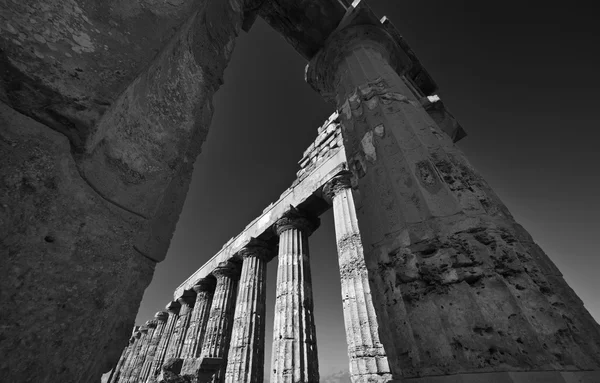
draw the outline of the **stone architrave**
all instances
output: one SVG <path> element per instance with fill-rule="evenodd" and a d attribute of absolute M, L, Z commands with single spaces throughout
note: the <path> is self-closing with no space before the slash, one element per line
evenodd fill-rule
<path fill-rule="evenodd" d="M 212 371 L 214 375 L 212 379 L 213 383 L 223 382 L 224 374 L 227 362 L 227 355 L 229 348 L 237 291 L 237 286 L 240 273 L 240 265 L 229 262 L 222 262 L 212 273 L 217 281 L 205 334 L 203 341 L 201 353 L 200 369 L 206 371 Z"/>
<path fill-rule="evenodd" d="M 323 194 L 333 204 L 333 209 L 341 284 L 344 319 L 350 364 L 350 375 L 353 382 L 386 382 L 390 380 L 391 376 L 385 351 L 379 339 L 377 316 L 373 305 L 361 238 L 351 186 L 351 172 L 345 172 L 332 179 L 324 185 Z"/>
<path fill-rule="evenodd" d="M 173 358 L 179 358 L 184 345 L 184 342 L 186 338 L 186 333 L 189 325 L 196 296 L 193 291 L 186 291 L 184 296 L 178 298 L 178 302 L 180 303 L 181 307 L 179 312 L 179 316 L 172 334 L 165 360 Z"/>
<path fill-rule="evenodd" d="M 279 239 L 277 285 L 271 370 L 271 382 L 286 383 L 306 382 L 315 383 L 319 381 L 316 335 L 313 310 L 312 286 L 309 259 L 308 237 L 319 225 L 320 221 L 309 217 L 293 208 L 276 222 L 274 226 Z"/>
<path fill-rule="evenodd" d="M 251 245 L 247 246 L 238 252 L 243 261 L 234 317 L 232 333 L 225 376 L 225 383 L 262 383 L 264 374 L 265 321 L 266 311 L 266 268 L 268 260 L 272 258 L 273 251 L 265 244 L 255 239 Z"/>
<path fill-rule="evenodd" d="M 166 307 L 167 312 L 168 311 L 169 315 L 161 337 L 155 352 L 154 360 L 151 367 L 147 381 L 148 382 L 155 380 L 159 373 L 165 358 L 172 334 L 178 317 L 179 311 L 181 307 L 180 303 L 176 301 L 171 301 Z"/>
<path fill-rule="evenodd" d="M 156 327 L 154 331 L 147 350 L 145 359 L 140 373 L 138 377 L 138 382 L 146 382 L 150 374 L 151 368 L 152 367 L 158 345 L 163 335 L 168 318 L 169 314 L 166 312 L 162 311 L 155 314 Z"/>
<path fill-rule="evenodd" d="M 456 381 L 458 374 L 468 374 L 474 380 L 483 381 L 482 372 L 528 371 L 532 379 L 548 382 L 563 382 L 560 370 L 600 370 L 600 329 L 563 279 L 557 268 L 513 217 L 498 197 L 426 111 L 420 101 L 425 95 L 403 74 L 411 70 L 411 64 L 388 24 L 380 22 L 360 3 L 307 66 L 306 79 L 324 98 L 336 104 L 341 119 L 343 140 L 349 167 L 357 181 L 360 200 L 355 202 L 373 303 L 377 315 L 379 338 L 385 348 L 391 372 L 395 380 L 447 375 L 436 379 L 441 383 Z M 549 378 L 544 378 L 545 370 L 554 370 Z"/>
<path fill-rule="evenodd" d="M 215 288 L 215 280 L 212 278 L 203 278 L 192 288 L 196 294 L 196 299 L 190 320 L 190 324 L 188 329 L 181 354 L 181 359 L 195 358 L 200 356 L 201 348 L 210 312 L 211 305 Z"/>
<path fill-rule="evenodd" d="M 136 338 L 132 336 L 129 341 L 127 347 L 125 347 L 117 364 L 114 369 L 113 373 L 111 377 L 108 381 L 108 383 L 117 383 L 122 373 L 124 367 L 133 348 L 134 343 Z"/>
<path fill-rule="evenodd" d="M 145 323 L 147 330 L 146 335 L 143 335 L 143 343 L 141 346 L 140 351 L 133 367 L 129 379 L 129 383 L 138 383 L 140 380 L 140 376 L 142 368 L 144 364 L 151 341 L 152 338 L 157 325 L 157 320 L 150 320 Z"/>

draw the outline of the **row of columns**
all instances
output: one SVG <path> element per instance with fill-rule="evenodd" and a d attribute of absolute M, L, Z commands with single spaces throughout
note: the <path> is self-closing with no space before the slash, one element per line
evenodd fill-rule
<path fill-rule="evenodd" d="M 166 306 L 167 312 L 158 312 L 154 319 L 137 329 L 119 360 L 111 383 L 132 382 L 152 382 L 159 378 L 161 366 L 173 358 L 184 359 L 179 373 L 195 376 L 207 376 L 211 382 L 262 382 L 264 378 L 266 267 L 274 253 L 265 242 L 255 239 L 238 253 L 242 263 L 228 262 L 221 263 L 210 276 L 200 281 L 180 298 Z M 277 284 L 270 378 L 272 382 L 319 382 L 319 375 L 308 238 L 319 226 L 319 220 L 293 208 L 273 225 L 279 239 Z M 324 186 L 323 194 L 333 206 L 340 268 L 345 325 L 348 339 L 351 373 L 355 381 L 379 381 L 390 377 L 384 350 L 378 338 L 377 321 L 371 300 L 366 268 L 350 182 L 350 173 L 344 173 L 335 177 Z"/>

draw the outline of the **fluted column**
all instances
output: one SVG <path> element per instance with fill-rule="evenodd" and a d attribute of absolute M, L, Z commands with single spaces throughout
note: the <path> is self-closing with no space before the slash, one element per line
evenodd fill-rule
<path fill-rule="evenodd" d="M 167 352 L 165 360 L 172 358 L 179 358 L 184 345 L 187 330 L 189 325 L 195 299 L 195 293 L 192 291 L 186 291 L 182 297 L 177 300 L 181 305 L 177 322 L 173 331 Z"/>
<path fill-rule="evenodd" d="M 215 288 L 215 280 L 212 278 L 205 278 L 201 280 L 192 288 L 196 294 L 196 298 L 184 344 L 181 354 L 182 359 L 200 357 L 201 348 L 210 312 L 211 305 Z"/>
<path fill-rule="evenodd" d="M 276 222 L 275 227 L 276 231 L 279 236 L 279 254 L 275 311 L 271 382 L 276 383 L 319 382 L 316 336 L 313 312 L 312 285 L 309 260 L 308 237 L 318 226 L 319 220 L 309 218 L 294 208 Z"/>
<path fill-rule="evenodd" d="M 207 370 L 216 370 L 213 378 L 213 382 L 222 382 L 227 362 L 227 356 L 230 340 L 234 314 L 237 285 L 240 272 L 239 265 L 228 262 L 223 262 L 211 273 L 217 278 L 217 282 L 202 347 L 201 356 L 201 368 Z"/>
<path fill-rule="evenodd" d="M 135 342 L 134 347 L 129 357 L 124 370 L 119 380 L 120 383 L 127 383 L 132 373 L 143 343 L 144 337 L 147 332 L 147 328 L 144 326 L 140 326 L 138 330 L 135 334 Z"/>
<path fill-rule="evenodd" d="M 137 383 L 145 360 L 147 355 L 147 352 L 157 324 L 156 320 L 149 320 L 144 324 L 148 331 L 143 336 L 143 342 L 141 345 L 140 350 L 137 357 L 131 372 L 129 379 L 129 383 Z"/>
<path fill-rule="evenodd" d="M 158 344 L 154 358 L 147 381 L 151 381 L 156 378 L 165 359 L 171 336 L 178 318 L 179 310 L 181 306 L 179 302 L 173 301 L 166 306 L 166 308 L 169 314 L 163 333 Z"/>
<path fill-rule="evenodd" d="M 148 379 L 155 356 L 157 348 L 161 338 L 162 338 L 167 321 L 168 317 L 169 316 L 167 312 L 162 312 L 162 311 L 155 314 L 156 327 L 154 331 L 151 339 L 149 343 L 147 352 L 146 353 L 146 357 L 143 363 L 138 379 L 139 382 L 144 382 Z"/>
<path fill-rule="evenodd" d="M 129 341 L 127 347 L 125 347 L 117 364 L 114 369 L 114 371 L 111 377 L 107 383 L 115 383 L 119 381 L 119 377 L 123 374 L 122 373 L 134 346 L 133 347 L 136 337 L 132 336 Z"/>
<path fill-rule="evenodd" d="M 351 186 L 351 173 L 346 172 L 335 177 L 324 186 L 323 193 L 327 199 L 331 201 L 333 209 L 340 275 L 344 318 L 350 364 L 350 374 L 353 383 L 372 382 L 385 382 L 390 380 L 391 376 L 387 358 L 384 348 L 379 339 L 377 317 L 372 300 L 360 231 Z"/>
<path fill-rule="evenodd" d="M 243 258 L 243 262 L 235 311 L 231 341 L 228 357 L 225 378 L 225 382 L 230 383 L 247 382 L 262 383 L 264 374 L 265 315 L 266 283 L 266 269 L 267 261 L 272 257 L 272 252 L 265 244 L 254 241 L 251 246 L 247 246 L 238 253 Z"/>

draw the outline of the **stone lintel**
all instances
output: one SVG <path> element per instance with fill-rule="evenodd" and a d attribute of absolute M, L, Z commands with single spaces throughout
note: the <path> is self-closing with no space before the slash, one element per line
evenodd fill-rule
<path fill-rule="evenodd" d="M 174 299 L 179 298 L 184 290 L 190 289 L 201 279 L 210 275 L 220 262 L 227 261 L 235 257 L 242 248 L 249 244 L 252 238 L 258 238 L 265 232 L 271 229 L 272 225 L 289 210 L 289 206 L 297 206 L 301 205 L 321 189 L 322 185 L 345 168 L 346 160 L 345 150 L 339 150 L 336 154 L 321 163 L 313 172 L 292 188 L 283 193 L 280 199 L 271 205 L 241 233 L 215 255 L 178 287 L 174 293 Z"/>

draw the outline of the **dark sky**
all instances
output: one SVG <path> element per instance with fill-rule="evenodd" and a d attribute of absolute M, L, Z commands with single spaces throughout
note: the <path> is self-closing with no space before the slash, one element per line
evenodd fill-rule
<path fill-rule="evenodd" d="M 595 149 L 598 145 L 600 69 L 598 29 L 591 6 L 573 3 L 517 1 L 392 1 L 374 0 L 368 2 L 379 16 L 387 15 L 401 32 L 440 87 L 439 95 L 469 134 L 459 145 L 474 165 L 500 196 L 519 222 L 528 230 L 559 268 L 595 318 L 600 321 L 599 270 L 600 226 L 597 222 L 600 205 L 599 155 Z M 153 282 L 146 291 L 137 319 L 141 324 L 169 302 L 176 287 L 220 249 L 229 238 L 237 234 L 270 203 L 276 200 L 294 179 L 302 153 L 316 136 L 316 129 L 333 111 L 303 81 L 305 61 L 275 32 L 259 19 L 250 32 L 240 36 L 231 62 L 225 74 L 225 83 L 215 98 L 216 111 L 208 138 L 198 159 L 189 193 L 166 260 L 157 266 Z M 322 217 L 322 227 L 310 238 L 318 348 L 322 376 L 348 369 L 332 215 L 330 210 Z M 269 371 L 276 270 L 276 259 L 269 264 L 266 355 L 266 377 Z"/>

